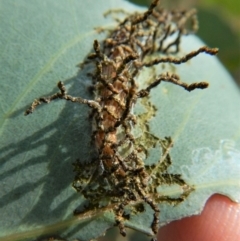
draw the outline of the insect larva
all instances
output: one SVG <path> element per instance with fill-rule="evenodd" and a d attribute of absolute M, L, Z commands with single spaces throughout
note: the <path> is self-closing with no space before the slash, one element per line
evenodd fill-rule
<path fill-rule="evenodd" d="M 129 15 L 117 26 L 101 44 L 96 39 L 93 44 L 94 53 L 88 56 L 89 62 L 95 64 L 95 72 L 91 74 L 94 87 L 95 99 L 89 100 L 68 95 L 62 81 L 58 83 L 59 92 L 47 97 L 36 99 L 25 113 L 27 115 L 33 112 L 37 106 L 43 103 L 49 103 L 56 99 L 63 99 L 76 103 L 88 105 L 92 110 L 93 132 L 93 142 L 99 158 L 84 164 L 78 161 L 74 163 L 76 174 L 73 186 L 77 191 L 81 192 L 89 202 L 89 208 L 99 207 L 101 201 L 106 200 L 106 205 L 113 203 L 116 221 L 122 235 L 126 235 L 124 223 L 124 208 L 130 201 L 143 200 L 153 209 L 154 213 L 151 227 L 154 234 L 157 234 L 160 210 L 156 202 L 151 197 L 150 193 L 149 182 L 152 177 L 139 154 L 142 150 L 137 145 L 132 134 L 132 129 L 136 123 L 136 118 L 132 112 L 135 103 L 141 98 L 147 97 L 150 93 L 151 89 L 156 87 L 163 81 L 183 87 L 186 91 L 191 91 L 197 88 L 203 89 L 208 87 L 208 83 L 202 82 L 189 84 L 182 82 L 176 74 L 166 73 L 160 74 L 147 88 L 139 90 L 136 81 L 138 75 L 144 67 L 150 67 L 162 63 L 182 64 L 201 53 L 215 55 L 219 50 L 202 47 L 180 58 L 170 57 L 169 54 L 178 53 L 181 36 L 189 32 L 185 26 L 188 21 L 192 21 L 192 31 L 196 31 L 197 23 L 194 10 L 186 11 L 174 11 L 170 12 L 157 8 L 158 0 L 154 0 L 146 12 Z M 167 57 L 161 57 L 146 61 L 146 57 L 154 53 L 163 54 Z M 165 140 L 172 143 L 170 138 Z M 84 180 L 88 180 L 86 187 Z M 170 36 L 172 41 L 168 42 Z"/>

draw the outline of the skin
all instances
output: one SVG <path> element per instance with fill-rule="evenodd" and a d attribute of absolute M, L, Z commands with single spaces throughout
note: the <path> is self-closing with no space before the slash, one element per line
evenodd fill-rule
<path fill-rule="evenodd" d="M 174 221 L 167 225 L 161 228 L 158 233 L 158 241 L 235 241 L 240 240 L 240 204 L 232 202 L 229 198 L 219 195 L 214 195 L 208 200 L 204 209 L 200 215 L 190 217 L 182 219 L 183 220 Z"/>

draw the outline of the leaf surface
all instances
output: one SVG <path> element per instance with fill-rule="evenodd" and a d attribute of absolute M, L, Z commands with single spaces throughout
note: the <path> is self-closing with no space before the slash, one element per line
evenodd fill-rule
<path fill-rule="evenodd" d="M 77 217 L 72 216 L 73 210 L 84 204 L 84 198 L 71 187 L 74 175 L 71 163 L 78 159 L 91 160 L 94 151 L 90 143 L 91 135 L 91 124 L 88 118 L 89 109 L 85 106 L 59 101 L 53 102 L 49 105 L 42 105 L 32 115 L 25 117 L 23 113 L 33 100 L 41 96 L 47 96 L 57 91 L 56 83 L 60 80 L 64 81 L 69 93 L 89 99 L 93 98 L 87 89 L 92 80 L 76 68 L 76 64 L 83 61 L 91 51 L 94 39 L 102 40 L 107 32 L 100 34 L 93 28 L 113 28 L 116 24 L 112 17 L 104 18 L 103 14 L 108 10 L 120 7 L 129 11 L 139 10 L 125 1 L 76 1 L 26 1 L 0 1 L 0 19 L 1 37 L 0 44 L 1 56 L 0 61 L 1 65 L 0 146 L 0 186 L 0 236 L 1 240 L 14 240 L 33 238 L 43 235 L 57 235 L 68 239 L 77 238 L 85 241 L 98 237 L 108 228 L 114 226 L 114 217 L 111 207 Z M 156 116 L 149 120 L 149 133 L 160 139 L 170 135 L 175 143 L 170 152 L 173 164 L 169 167 L 168 172 L 181 174 L 186 182 L 195 188 L 185 201 L 174 207 L 168 202 L 161 202 L 161 225 L 172 220 L 194 214 L 202 209 L 208 197 L 215 193 L 227 195 L 234 201 L 240 201 L 239 191 L 240 129 L 239 91 L 231 79 L 217 59 L 206 55 L 202 55 L 181 66 L 158 66 L 155 72 L 160 73 L 170 70 L 179 74 L 183 81 L 209 81 L 211 86 L 206 90 L 199 90 L 189 93 L 177 86 L 167 83 L 163 83 L 152 91 L 149 101 L 157 108 Z M 152 211 L 145 205 L 146 212 L 134 216 L 127 222 L 127 226 L 151 234 L 150 225 L 152 218 Z M 180 55 L 183 55 L 203 45 L 195 36 L 188 36 L 183 39 Z M 161 195 L 178 196 L 182 189 L 175 185 L 170 186 L 159 186 L 158 190 Z M 155 147 L 149 148 L 149 156 L 146 161 L 152 163 L 157 163 L 161 152 L 158 142 Z M 144 86 L 152 75 L 147 69 L 138 79 L 140 86 Z M 145 103 L 139 102 L 136 107 L 136 113 L 144 113 L 149 110 Z"/>

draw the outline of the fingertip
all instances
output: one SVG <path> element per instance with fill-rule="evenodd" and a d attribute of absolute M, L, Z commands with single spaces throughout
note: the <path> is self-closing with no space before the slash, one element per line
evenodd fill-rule
<path fill-rule="evenodd" d="M 204 209 L 200 215 L 185 218 L 181 220 L 171 222 L 171 223 L 161 228 L 158 233 L 158 240 L 161 241 L 202 241 L 218 240 L 219 241 L 227 241 L 240 240 L 240 231 L 239 227 L 240 219 L 240 204 L 235 203 L 226 197 L 219 195 L 214 195 L 208 200 Z"/>

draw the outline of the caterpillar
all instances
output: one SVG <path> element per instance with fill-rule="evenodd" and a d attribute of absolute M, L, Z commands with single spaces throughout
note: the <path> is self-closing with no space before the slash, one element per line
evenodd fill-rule
<path fill-rule="evenodd" d="M 196 10 L 182 11 L 167 11 L 157 7 L 159 0 L 154 0 L 144 13 L 127 14 L 124 20 L 120 22 L 116 28 L 110 31 L 108 37 L 101 43 L 94 39 L 93 48 L 94 52 L 89 55 L 86 62 L 94 65 L 94 70 L 91 74 L 95 98 L 91 100 L 72 96 L 68 94 L 62 81 L 58 83 L 59 92 L 47 97 L 37 98 L 26 111 L 25 115 L 32 114 L 36 107 L 43 103 L 49 103 L 56 99 L 62 99 L 76 103 L 88 105 L 92 111 L 91 117 L 92 121 L 92 139 L 98 158 L 84 163 L 78 160 L 73 164 L 76 175 L 72 186 L 89 201 L 89 206 L 85 209 L 97 208 L 101 205 L 113 205 L 114 209 L 116 224 L 119 228 L 122 235 L 126 235 L 124 222 L 125 218 L 124 207 L 132 201 L 141 200 L 149 205 L 153 211 L 153 218 L 151 226 L 153 234 L 157 235 L 160 211 L 156 201 L 151 197 L 149 184 L 154 178 L 141 157 L 141 148 L 137 145 L 132 131 L 137 122 L 137 118 L 134 114 L 134 107 L 138 100 L 149 96 L 150 92 L 162 82 L 168 82 L 179 86 L 190 92 L 196 89 L 204 89 L 208 87 L 208 82 L 200 82 L 189 84 L 181 81 L 179 75 L 168 73 L 159 74 L 145 89 L 139 89 L 137 82 L 138 75 L 145 68 L 149 68 L 162 63 L 183 64 L 201 53 L 216 55 L 219 49 L 204 46 L 179 58 L 172 56 L 180 52 L 180 44 L 182 36 L 197 30 Z M 166 138 L 166 142 L 172 147 L 171 138 Z M 156 54 L 161 57 L 148 58 Z M 191 23 L 190 29 L 186 28 L 189 22 Z M 179 175 L 177 177 L 178 181 L 182 181 Z"/>

